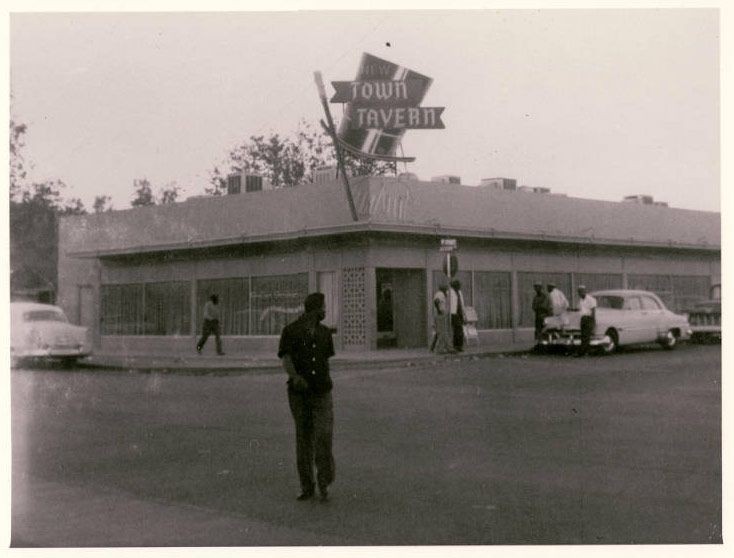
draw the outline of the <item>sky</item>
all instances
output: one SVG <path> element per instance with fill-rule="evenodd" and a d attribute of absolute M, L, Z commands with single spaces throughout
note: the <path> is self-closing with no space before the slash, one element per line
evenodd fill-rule
<path fill-rule="evenodd" d="M 204 193 L 210 170 L 225 159 L 230 149 L 255 134 L 294 133 L 301 119 L 316 123 L 323 115 L 312 73 L 321 70 L 331 96 L 331 81 L 353 80 L 363 51 L 429 75 L 434 81 L 421 105 L 444 106 L 444 130 L 407 130 L 402 151 L 417 160 L 399 168 L 425 179 L 444 174 L 460 175 L 463 184 L 477 185 L 483 177 L 510 177 L 525 185 L 547 187 L 570 196 L 617 201 L 630 194 L 648 194 L 675 207 L 720 212 L 719 22 L 716 9 L 617 10 L 536 10 L 305 12 L 265 13 L 31 13 L 10 15 L 10 81 L 12 117 L 28 125 L 24 158 L 33 165 L 29 179 L 60 179 L 68 185 L 65 197 L 79 197 L 89 209 L 96 195 L 109 195 L 116 210 L 129 207 L 135 178 L 148 178 L 157 189 L 175 182 L 182 190 L 181 198 Z M 338 122 L 342 107 L 331 105 Z"/>

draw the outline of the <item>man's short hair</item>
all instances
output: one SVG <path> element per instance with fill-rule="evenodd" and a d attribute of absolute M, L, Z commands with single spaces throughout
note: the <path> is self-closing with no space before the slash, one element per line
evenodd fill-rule
<path fill-rule="evenodd" d="M 304 302 L 304 308 L 306 313 L 311 312 L 317 310 L 321 308 L 325 305 L 325 297 L 323 293 L 315 292 L 307 295 Z"/>
<path fill-rule="evenodd" d="M 209 297 L 212 303 L 217 304 L 218 302 L 218 296 L 217 294 L 213 294 Z"/>
<path fill-rule="evenodd" d="M 457 279 L 453 279 L 450 284 L 454 289 L 458 289 L 461 288 L 461 284 L 459 280 Z"/>

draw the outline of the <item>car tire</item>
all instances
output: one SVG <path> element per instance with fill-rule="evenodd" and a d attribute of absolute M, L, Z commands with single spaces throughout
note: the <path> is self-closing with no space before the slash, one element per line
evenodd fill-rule
<path fill-rule="evenodd" d="M 618 350 L 618 335 L 615 329 L 608 329 L 605 334 L 611 340 L 608 344 L 601 346 L 602 355 L 603 354 L 607 355 L 612 354 Z"/>
<path fill-rule="evenodd" d="M 660 345 L 666 350 L 673 350 L 677 346 L 678 338 L 674 330 L 670 329 L 666 334 L 664 338 L 660 341 Z"/>

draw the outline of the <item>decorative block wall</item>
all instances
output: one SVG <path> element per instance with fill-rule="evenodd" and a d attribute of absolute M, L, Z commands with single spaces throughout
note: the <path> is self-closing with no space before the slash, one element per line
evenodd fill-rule
<path fill-rule="evenodd" d="M 365 268 L 357 267 L 343 268 L 342 287 L 343 314 L 342 321 L 342 340 L 344 346 L 366 346 L 367 340 L 366 330 L 367 326 Z"/>

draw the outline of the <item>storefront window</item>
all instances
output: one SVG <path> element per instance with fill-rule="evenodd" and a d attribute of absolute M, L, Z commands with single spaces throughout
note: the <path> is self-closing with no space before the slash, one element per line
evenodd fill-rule
<path fill-rule="evenodd" d="M 279 335 L 283 327 L 298 317 L 303 311 L 303 302 L 308 292 L 308 273 L 303 273 L 295 274 L 264 277 L 253 277 L 251 289 L 252 327 L 251 335 Z"/>
<path fill-rule="evenodd" d="M 101 285 L 101 335 L 142 335 L 144 330 L 144 284 L 110 285 Z"/>
<path fill-rule="evenodd" d="M 146 283 L 144 292 L 145 312 L 144 335 L 190 335 L 191 313 L 191 301 L 190 283 L 185 281 L 169 282 Z"/>
<path fill-rule="evenodd" d="M 478 316 L 477 329 L 481 330 L 494 329 L 508 329 L 512 327 L 511 284 L 511 274 L 507 272 L 492 272 L 474 271 L 474 306 Z"/>

